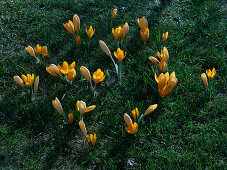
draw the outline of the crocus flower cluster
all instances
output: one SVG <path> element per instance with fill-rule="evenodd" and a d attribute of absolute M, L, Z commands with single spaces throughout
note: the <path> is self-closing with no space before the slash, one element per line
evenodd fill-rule
<path fill-rule="evenodd" d="M 91 143 L 94 147 L 95 146 L 97 137 L 95 132 L 94 136 L 93 134 L 88 135 L 87 132 L 85 124 L 82 119 L 81 121 L 80 119 L 79 126 L 83 134 L 87 139 L 90 145 Z"/>
<path fill-rule="evenodd" d="M 212 72 L 210 69 L 206 70 L 206 74 L 204 73 L 201 74 L 201 78 L 205 86 L 208 87 L 208 82 L 207 78 L 208 76 L 209 80 L 213 80 L 214 76 L 216 75 L 216 71 L 214 67 L 212 70 Z"/>
<path fill-rule="evenodd" d="M 46 46 L 41 47 L 41 45 L 40 47 L 38 43 L 35 48 L 34 50 L 29 44 L 29 46 L 25 48 L 27 52 L 31 55 L 36 58 L 37 62 L 38 63 L 43 62 L 41 63 L 45 62 L 42 60 L 45 59 L 48 54 L 48 51 Z M 36 56 L 35 52 L 36 52 L 38 56 Z M 42 57 L 39 56 L 42 55 Z"/>
<path fill-rule="evenodd" d="M 120 26 L 116 28 L 117 29 L 112 28 L 112 33 L 114 37 L 116 40 L 117 41 L 121 40 L 120 39 L 124 40 L 125 39 L 127 34 L 128 34 L 129 30 L 129 26 L 127 22 L 126 22 L 123 27 Z"/>
<path fill-rule="evenodd" d="M 138 24 L 140 28 L 140 34 L 141 38 L 144 42 L 145 43 L 148 41 L 149 35 L 148 21 L 147 20 L 144 16 L 143 18 L 137 20 Z"/>

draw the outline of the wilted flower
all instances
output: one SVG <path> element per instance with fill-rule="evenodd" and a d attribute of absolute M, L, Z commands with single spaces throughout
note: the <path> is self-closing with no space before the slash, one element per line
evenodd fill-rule
<path fill-rule="evenodd" d="M 205 86 L 208 87 L 208 83 L 206 74 L 204 73 L 202 73 L 201 76 L 201 78 Z"/>
<path fill-rule="evenodd" d="M 133 123 L 135 124 L 133 124 L 131 119 L 129 115 L 125 113 L 124 116 L 124 120 L 128 127 L 125 128 L 128 133 L 131 134 L 135 134 L 138 130 L 138 126 L 136 122 Z"/>
<path fill-rule="evenodd" d="M 68 74 L 69 69 L 70 70 L 73 70 L 75 68 L 76 64 L 74 61 L 69 67 L 68 64 L 65 60 L 62 65 L 62 68 L 59 64 L 58 66 L 58 69 L 64 74 Z"/>
<path fill-rule="evenodd" d="M 145 112 L 144 115 L 145 116 L 151 113 L 157 108 L 158 104 L 153 104 L 155 105 L 150 105 Z"/>
<path fill-rule="evenodd" d="M 112 28 L 112 33 L 117 41 L 121 38 L 122 34 L 122 29 L 120 25 L 119 27 L 114 30 L 114 28 Z"/>
<path fill-rule="evenodd" d="M 15 82 L 23 88 L 25 88 L 25 85 L 22 79 L 18 76 L 14 76 L 14 78 Z"/>
<path fill-rule="evenodd" d="M 97 84 L 101 82 L 105 79 L 105 75 L 104 74 L 101 70 L 102 69 L 98 69 L 95 73 L 94 71 L 93 78 L 93 79 L 95 82 Z"/>
<path fill-rule="evenodd" d="M 26 77 L 23 73 L 22 75 L 22 78 L 26 86 L 32 86 L 34 82 L 34 74 L 31 75 L 29 74 L 28 73 Z"/>
<path fill-rule="evenodd" d="M 122 40 L 124 40 L 129 31 L 129 26 L 127 22 L 126 22 L 122 29 Z"/>
<path fill-rule="evenodd" d="M 86 127 L 82 119 L 81 121 L 80 119 L 79 124 L 80 128 L 83 133 L 83 134 L 86 138 L 88 136 L 87 133 Z"/>
<path fill-rule="evenodd" d="M 140 19 L 137 19 L 138 24 L 141 29 L 149 28 L 148 27 L 148 22 L 146 18 L 144 17 Z"/>
<path fill-rule="evenodd" d="M 117 9 L 113 9 L 112 14 L 111 20 L 112 18 L 112 20 L 116 17 L 117 13 Z"/>
<path fill-rule="evenodd" d="M 72 125 L 73 121 L 73 114 L 71 112 L 68 116 L 69 121 Z"/>
<path fill-rule="evenodd" d="M 94 134 L 94 136 L 91 134 L 87 136 L 88 142 L 92 144 L 94 146 L 95 146 L 96 140 L 96 134 Z"/>
<path fill-rule="evenodd" d="M 76 75 L 76 73 L 75 69 L 70 69 L 69 68 L 68 73 L 65 77 L 68 81 L 73 81 L 71 80 L 75 79 Z"/>
<path fill-rule="evenodd" d="M 35 57 L 35 54 L 34 49 L 30 46 L 29 46 L 25 48 L 28 53 L 34 57 Z"/>
<path fill-rule="evenodd" d="M 158 90 L 161 97 L 164 97 L 169 94 L 176 85 L 178 81 L 178 80 L 175 76 L 175 72 L 171 73 L 170 77 L 168 72 L 165 74 L 161 73 L 158 78 L 156 74 L 155 75 L 155 79 L 158 84 Z"/>
<path fill-rule="evenodd" d="M 162 38 L 163 38 L 163 42 L 165 42 L 167 40 L 168 36 L 168 32 L 164 33 L 166 34 L 163 33 Z"/>
<path fill-rule="evenodd" d="M 68 32 L 72 35 L 74 35 L 75 30 L 74 29 L 74 25 L 72 21 L 70 20 L 69 19 L 68 23 L 63 24 L 63 25 Z"/>
<path fill-rule="evenodd" d="M 209 70 L 206 70 L 206 73 L 209 79 L 212 80 L 213 80 L 214 76 L 216 75 L 216 71 L 214 67 L 211 72 L 210 68 Z"/>
<path fill-rule="evenodd" d="M 134 108 L 136 109 L 132 110 L 132 115 L 134 119 L 137 119 L 139 116 L 139 112 L 138 108 Z"/>
<path fill-rule="evenodd" d="M 37 92 L 38 90 L 39 80 L 39 76 L 37 76 L 35 80 L 34 91 Z"/>
<path fill-rule="evenodd" d="M 142 28 L 140 31 L 141 39 L 145 42 L 147 42 L 149 37 L 149 28 Z"/>
<path fill-rule="evenodd" d="M 60 76 L 61 74 L 57 66 L 53 64 L 52 64 L 48 67 L 46 67 L 47 72 L 56 77 Z"/>
<path fill-rule="evenodd" d="M 76 40 L 76 42 L 77 46 L 81 46 L 81 40 L 79 35 L 77 35 Z"/>
<path fill-rule="evenodd" d="M 125 57 L 127 53 L 126 50 L 124 55 L 124 53 L 119 47 L 115 53 L 114 51 L 114 55 L 118 60 L 119 62 L 123 62 L 122 61 Z"/>
<path fill-rule="evenodd" d="M 83 75 L 87 80 L 89 82 L 91 82 L 91 77 L 90 72 L 86 67 L 82 66 L 81 65 L 80 70 Z"/>
<path fill-rule="evenodd" d="M 82 101 L 77 101 L 76 105 L 77 107 L 77 109 L 80 113 L 82 116 L 85 112 L 89 112 L 95 109 L 96 105 L 93 105 L 86 107 L 86 103 Z"/>
<path fill-rule="evenodd" d="M 100 40 L 99 42 L 101 49 L 107 54 L 105 55 L 111 56 L 111 53 L 108 47 L 105 43 L 104 41 Z"/>
<path fill-rule="evenodd" d="M 78 15 L 74 14 L 73 19 L 74 27 L 77 33 L 79 33 L 80 27 L 80 19 Z"/>
<path fill-rule="evenodd" d="M 90 39 L 91 39 L 95 32 L 95 28 L 94 31 L 91 25 L 87 31 L 87 27 L 86 30 L 86 32 L 89 38 Z"/>
<path fill-rule="evenodd" d="M 52 100 L 52 103 L 55 109 L 62 115 L 64 114 L 64 112 L 61 104 L 58 98 L 56 96 L 55 100 Z"/>

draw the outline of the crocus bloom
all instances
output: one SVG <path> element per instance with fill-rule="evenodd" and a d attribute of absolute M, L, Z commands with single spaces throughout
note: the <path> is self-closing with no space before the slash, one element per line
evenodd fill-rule
<path fill-rule="evenodd" d="M 64 77 L 69 81 L 70 81 L 74 80 L 76 76 L 76 72 L 75 69 L 71 69 L 67 72 L 69 73 Z"/>
<path fill-rule="evenodd" d="M 149 57 L 149 60 L 154 64 L 158 66 L 159 66 L 159 61 L 154 57 Z"/>
<path fill-rule="evenodd" d="M 64 74 L 68 74 L 68 71 L 71 70 L 75 69 L 76 64 L 74 61 L 69 67 L 68 64 L 65 60 L 62 65 L 62 68 L 59 64 L 58 67 L 58 69 Z"/>
<path fill-rule="evenodd" d="M 91 25 L 87 31 L 87 27 L 86 30 L 86 32 L 89 38 L 90 39 L 91 39 L 95 32 L 95 28 L 94 31 Z"/>
<path fill-rule="evenodd" d="M 94 136 L 91 134 L 87 136 L 88 142 L 92 144 L 94 146 L 95 146 L 96 140 L 96 134 L 94 134 Z"/>
<path fill-rule="evenodd" d="M 22 79 L 18 76 L 14 76 L 14 78 L 15 82 L 23 88 L 25 88 L 25 85 Z"/>
<path fill-rule="evenodd" d="M 73 121 L 73 114 L 71 112 L 68 116 L 69 121 L 72 125 Z"/>
<path fill-rule="evenodd" d="M 138 126 L 136 122 L 133 123 L 135 124 L 133 124 L 131 119 L 129 115 L 125 113 L 124 116 L 125 123 L 126 123 L 128 127 L 125 128 L 128 133 L 131 134 L 135 134 L 138 130 Z"/>
<path fill-rule="evenodd" d="M 81 40 L 79 35 L 77 35 L 76 40 L 76 42 L 77 46 L 81 46 Z"/>
<path fill-rule="evenodd" d="M 108 47 L 105 43 L 104 41 L 100 40 L 99 42 L 101 49 L 107 54 L 105 55 L 111 56 L 111 53 Z"/>
<path fill-rule="evenodd" d="M 70 20 L 69 19 L 68 23 L 63 24 L 63 25 L 68 32 L 72 35 L 74 35 L 75 30 L 74 29 L 74 25 L 72 21 Z"/>
<path fill-rule="evenodd" d="M 211 72 L 210 68 L 209 70 L 206 70 L 206 73 L 209 79 L 212 80 L 213 80 L 214 76 L 216 75 L 216 71 L 214 67 Z"/>
<path fill-rule="evenodd" d="M 142 29 L 148 28 L 148 22 L 146 18 L 144 17 L 142 18 L 137 20 L 139 27 Z"/>
<path fill-rule="evenodd" d="M 167 40 L 168 36 L 168 32 L 164 33 L 166 34 L 163 33 L 162 38 L 163 38 L 163 42 L 165 42 Z"/>
<path fill-rule="evenodd" d="M 114 55 L 118 60 L 119 62 L 123 62 L 122 61 L 125 57 L 127 53 L 126 51 L 124 55 L 124 53 L 119 47 L 115 53 L 114 51 Z"/>
<path fill-rule="evenodd" d="M 34 91 L 37 92 L 38 90 L 39 80 L 39 76 L 37 76 L 35 80 Z"/>
<path fill-rule="evenodd" d="M 41 53 L 42 55 L 42 47 L 40 46 L 39 45 L 38 43 L 34 49 L 36 53 L 40 55 Z"/>
<path fill-rule="evenodd" d="M 155 79 L 158 84 L 158 90 L 161 97 L 164 97 L 169 94 L 176 85 L 178 81 L 178 80 L 175 76 L 175 72 L 171 73 L 170 77 L 168 72 L 165 74 L 161 73 L 158 78 L 156 74 L 155 75 Z"/>
<path fill-rule="evenodd" d="M 60 76 L 61 74 L 57 66 L 53 64 L 52 64 L 48 67 L 46 67 L 47 72 L 56 77 Z"/>
<path fill-rule="evenodd" d="M 88 136 L 87 133 L 86 127 L 82 119 L 81 121 L 80 119 L 79 124 L 80 128 L 83 133 L 83 134 L 86 138 Z"/>
<path fill-rule="evenodd" d="M 145 42 L 147 42 L 149 37 L 149 28 L 142 28 L 140 31 L 141 39 Z"/>
<path fill-rule="evenodd" d="M 64 114 L 64 112 L 61 104 L 58 98 L 56 96 L 55 100 L 52 100 L 52 103 L 55 109 L 62 115 Z"/>
<path fill-rule="evenodd" d="M 129 26 L 127 22 L 126 22 L 122 29 L 122 40 L 124 40 L 129 31 Z"/>
<path fill-rule="evenodd" d="M 205 86 L 208 87 L 208 83 L 206 74 L 204 73 L 202 73 L 201 76 L 201 78 Z"/>
<path fill-rule="evenodd" d="M 80 27 L 80 19 L 78 15 L 74 14 L 73 19 L 74 27 L 77 33 L 79 33 Z"/>
<path fill-rule="evenodd" d="M 105 79 L 105 75 L 104 74 L 101 70 L 102 69 L 98 69 L 95 73 L 94 71 L 93 78 L 94 82 L 97 84 L 101 82 Z"/>
<path fill-rule="evenodd" d="M 45 46 L 43 46 L 42 49 L 42 54 L 45 58 L 48 54 L 47 55 L 48 52 L 47 47 Z"/>
<path fill-rule="evenodd" d="M 31 75 L 29 74 L 28 73 L 26 77 L 23 73 L 22 75 L 22 78 L 26 86 L 32 86 L 34 82 L 34 74 Z"/>
<path fill-rule="evenodd" d="M 117 9 L 113 9 L 112 14 L 111 20 L 112 18 L 112 20 L 116 17 L 117 13 Z"/>
<path fill-rule="evenodd" d="M 114 28 L 112 28 L 112 33 L 117 41 L 121 38 L 122 34 L 122 29 L 120 25 L 119 27 L 114 30 Z"/>
<path fill-rule="evenodd" d="M 155 105 L 150 105 L 145 112 L 144 115 L 145 116 L 151 113 L 157 108 L 158 104 L 153 104 Z"/>
<path fill-rule="evenodd" d="M 139 116 L 139 112 L 138 108 L 134 108 L 136 109 L 132 110 L 132 115 L 134 119 L 137 119 Z"/>
<path fill-rule="evenodd" d="M 34 49 L 30 46 L 29 46 L 25 48 L 28 53 L 34 57 L 35 57 L 35 54 Z"/>
<path fill-rule="evenodd" d="M 157 52 L 157 54 L 159 58 L 167 63 L 169 58 L 169 55 L 168 50 L 165 46 L 162 51 L 160 52 L 162 53 Z"/>
<path fill-rule="evenodd" d="M 86 107 L 86 102 L 81 101 L 77 101 L 76 106 L 77 106 L 77 110 L 81 113 L 82 116 L 85 112 L 89 112 L 95 109 L 96 105 L 93 105 Z"/>
<path fill-rule="evenodd" d="M 86 67 L 82 66 L 81 65 L 80 70 L 83 75 L 87 80 L 89 82 L 91 82 L 91 77 L 90 72 Z"/>

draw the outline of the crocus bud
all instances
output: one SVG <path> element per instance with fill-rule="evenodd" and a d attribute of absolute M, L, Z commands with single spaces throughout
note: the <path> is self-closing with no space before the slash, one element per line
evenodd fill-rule
<path fill-rule="evenodd" d="M 145 112 L 144 115 L 145 116 L 151 113 L 157 108 L 158 104 L 153 104 L 155 105 L 150 105 Z"/>
<path fill-rule="evenodd" d="M 23 88 L 25 88 L 25 85 L 22 79 L 18 76 L 14 76 L 14 78 L 15 82 Z"/>
<path fill-rule="evenodd" d="M 79 35 L 77 35 L 76 40 L 76 42 L 77 46 L 81 46 L 81 40 Z"/>
<path fill-rule="evenodd" d="M 163 38 L 163 42 L 165 42 L 167 40 L 168 36 L 168 32 L 164 33 L 166 34 L 163 33 L 162 38 Z"/>
<path fill-rule="evenodd" d="M 154 64 L 158 66 L 159 66 L 159 61 L 154 57 L 149 57 L 149 60 Z"/>
<path fill-rule="evenodd" d="M 99 42 L 101 49 L 107 54 L 105 55 L 111 56 L 111 53 L 108 47 L 105 43 L 104 41 L 100 40 Z"/>
<path fill-rule="evenodd" d="M 40 47 L 38 43 L 37 45 L 34 49 L 36 53 L 40 55 L 41 53 L 42 55 L 42 48 L 41 45 Z"/>
<path fill-rule="evenodd" d="M 69 121 L 72 125 L 73 121 L 73 114 L 71 112 L 68 116 Z"/>
<path fill-rule="evenodd" d="M 95 28 L 94 31 L 91 25 L 88 30 L 86 27 L 86 32 L 89 38 L 90 39 L 91 39 L 95 32 Z"/>
<path fill-rule="evenodd" d="M 208 83 L 206 74 L 204 73 L 202 73 L 201 76 L 201 78 L 205 86 L 208 87 Z"/>
<path fill-rule="evenodd" d="M 127 22 L 126 22 L 122 29 L 122 40 L 124 40 L 129 31 L 129 26 Z"/>
<path fill-rule="evenodd" d="M 68 32 L 72 35 L 74 35 L 74 25 L 72 21 L 70 20 L 69 19 L 68 23 L 63 24 L 63 25 Z"/>
<path fill-rule="evenodd" d="M 117 9 L 113 9 L 112 14 L 111 20 L 112 20 L 116 17 L 117 13 Z"/>
<path fill-rule="evenodd" d="M 60 76 L 61 74 L 58 68 L 55 64 L 52 64 L 48 67 L 46 67 L 46 71 L 52 75 L 56 77 Z"/>
<path fill-rule="evenodd" d="M 39 82 L 39 76 L 37 76 L 35 80 L 34 90 L 37 94 Z"/>
<path fill-rule="evenodd" d="M 140 30 L 141 39 L 145 42 L 147 42 L 149 37 L 149 28 L 144 28 Z"/>
<path fill-rule="evenodd" d="M 34 49 L 30 46 L 29 46 L 25 48 L 28 53 L 34 57 L 35 57 L 35 54 Z"/>
<path fill-rule="evenodd" d="M 86 127 L 82 119 L 81 121 L 80 119 L 79 124 L 80 128 L 83 133 L 84 136 L 87 137 L 87 132 Z"/>
<path fill-rule="evenodd" d="M 52 100 L 52 103 L 55 109 L 62 115 L 64 114 L 64 112 L 61 104 L 58 98 L 56 96 L 55 100 Z"/>
<path fill-rule="evenodd" d="M 74 26 L 77 33 L 79 33 L 80 27 L 80 19 L 78 15 L 74 14 L 73 19 Z"/>
<path fill-rule="evenodd" d="M 161 62 L 159 63 L 160 69 L 162 72 L 166 72 L 167 68 L 167 63 L 165 62 Z"/>
<path fill-rule="evenodd" d="M 142 29 L 148 28 L 148 22 L 146 18 L 144 17 L 142 18 L 137 20 L 139 27 Z"/>
<path fill-rule="evenodd" d="M 139 116 L 139 112 L 138 108 L 134 108 L 136 109 L 132 110 L 132 115 L 134 119 L 137 119 Z"/>
<path fill-rule="evenodd" d="M 45 58 L 48 54 L 46 53 L 48 53 L 47 46 L 43 46 L 42 49 L 42 54 Z"/>
<path fill-rule="evenodd" d="M 85 112 L 86 108 L 86 107 L 85 103 L 83 101 L 79 101 L 78 104 L 79 111 L 82 116 Z"/>
<path fill-rule="evenodd" d="M 132 125 L 132 121 L 129 115 L 125 113 L 124 116 L 124 120 L 127 125 L 128 126 Z"/>
<path fill-rule="evenodd" d="M 91 77 L 90 72 L 86 67 L 82 66 L 81 65 L 80 70 L 83 75 L 87 80 L 89 83 L 91 81 Z"/>

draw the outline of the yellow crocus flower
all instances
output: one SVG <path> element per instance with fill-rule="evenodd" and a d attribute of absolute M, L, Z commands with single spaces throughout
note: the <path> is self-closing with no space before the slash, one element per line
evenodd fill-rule
<path fill-rule="evenodd" d="M 117 9 L 115 9 L 117 8 L 113 9 L 112 14 L 111 20 L 112 20 L 116 17 L 117 13 Z"/>
<path fill-rule="evenodd" d="M 125 57 L 127 53 L 126 50 L 124 55 L 124 53 L 119 47 L 115 53 L 114 51 L 114 55 L 118 60 L 119 62 L 123 62 L 122 61 Z"/>
<path fill-rule="evenodd" d="M 94 71 L 93 78 L 94 82 L 97 84 L 103 81 L 105 78 L 104 72 L 101 71 L 101 69 L 98 69 L 95 73 Z"/>
<path fill-rule="evenodd" d="M 35 54 L 34 49 L 30 46 L 29 46 L 25 48 L 28 53 L 34 57 L 35 57 Z"/>
<path fill-rule="evenodd" d="M 104 41 L 100 40 L 99 39 L 99 43 L 101 48 L 106 54 L 106 55 L 111 56 L 111 53 L 108 47 L 105 43 Z"/>
<path fill-rule="evenodd" d="M 79 126 L 81 130 L 82 131 L 84 136 L 87 137 L 88 136 L 87 133 L 86 127 L 83 121 L 84 120 L 80 120 L 79 122 Z"/>
<path fill-rule="evenodd" d="M 163 33 L 162 38 L 163 38 L 163 42 L 165 42 L 167 40 L 168 36 L 168 32 L 164 33 L 166 34 Z"/>
<path fill-rule="evenodd" d="M 147 42 L 149 37 L 149 28 L 142 28 L 140 31 L 141 39 L 145 42 Z"/>
<path fill-rule="evenodd" d="M 144 114 L 144 116 L 149 115 L 151 113 L 157 108 L 158 104 L 153 104 L 155 105 L 150 105 L 147 109 Z"/>
<path fill-rule="evenodd" d="M 138 108 L 134 108 L 136 109 L 132 110 L 132 115 L 134 119 L 138 119 L 139 115 L 139 111 Z"/>
<path fill-rule="evenodd" d="M 25 88 L 25 85 L 22 79 L 18 76 L 14 76 L 14 78 L 15 82 L 23 88 Z"/>
<path fill-rule="evenodd" d="M 94 31 L 91 25 L 87 31 L 87 27 L 86 30 L 86 32 L 89 38 L 90 39 L 91 39 L 95 32 L 95 28 Z"/>
<path fill-rule="evenodd" d="M 97 139 L 96 134 L 93 135 L 91 134 L 87 136 L 88 142 L 92 144 L 94 146 L 95 146 L 96 140 Z"/>
<path fill-rule="evenodd" d="M 52 100 L 52 103 L 55 109 L 62 115 L 64 114 L 64 112 L 61 104 L 58 98 L 56 96 L 55 100 Z"/>
<path fill-rule="evenodd" d="M 68 32 L 72 35 L 74 35 L 75 31 L 74 29 L 74 25 L 72 21 L 70 20 L 69 19 L 68 23 L 63 24 L 63 25 Z"/>
<path fill-rule="evenodd" d="M 117 41 L 120 40 L 120 39 L 122 35 L 122 29 L 120 25 L 119 27 L 114 30 L 114 28 L 112 28 L 112 33 L 114 37 Z"/>
<path fill-rule="evenodd" d="M 213 80 L 214 76 L 216 75 L 216 71 L 214 67 L 211 72 L 210 68 L 209 70 L 206 70 L 206 73 L 209 79 L 212 80 Z"/>
<path fill-rule="evenodd" d="M 148 22 L 146 18 L 144 17 L 140 19 L 137 19 L 138 24 L 141 29 L 149 28 L 148 27 Z"/>
<path fill-rule="evenodd" d="M 208 83 L 206 74 L 204 73 L 202 73 L 201 76 L 201 78 L 205 86 L 208 87 Z"/>
<path fill-rule="evenodd" d="M 47 55 L 48 52 L 47 47 L 45 46 L 43 46 L 42 49 L 42 54 L 45 58 L 48 54 Z"/>
<path fill-rule="evenodd" d="M 122 29 L 122 40 L 124 40 L 125 39 L 127 34 L 128 34 L 129 30 L 129 26 L 127 22 L 126 22 Z"/>
<path fill-rule="evenodd" d="M 135 124 L 133 124 L 131 119 L 129 115 L 125 113 L 124 116 L 124 120 L 128 127 L 125 128 L 128 133 L 131 134 L 135 134 L 138 130 L 138 126 L 136 122 L 133 123 Z"/>
<path fill-rule="evenodd" d="M 171 73 L 170 77 L 168 72 L 165 74 L 161 73 L 158 78 L 155 72 L 155 79 L 158 84 L 158 90 L 161 97 L 164 97 L 169 94 L 176 85 L 178 81 L 178 80 L 175 76 L 175 72 Z"/>
<path fill-rule="evenodd" d="M 73 114 L 71 112 L 68 116 L 69 121 L 72 125 L 73 121 Z"/>
<path fill-rule="evenodd" d="M 74 80 L 76 76 L 76 72 L 75 69 L 70 69 L 69 68 L 68 73 L 65 77 L 68 81 L 70 81 Z"/>
<path fill-rule="evenodd" d="M 55 64 L 52 64 L 48 67 L 46 67 L 47 72 L 56 77 L 60 76 L 61 74 L 58 68 Z"/>
<path fill-rule="evenodd" d="M 81 101 L 77 101 L 76 105 L 77 107 L 77 109 L 80 113 L 82 116 L 85 112 L 89 112 L 95 109 L 96 107 L 96 105 L 93 105 L 86 107 L 86 102 Z"/>
<path fill-rule="evenodd" d="M 37 94 L 39 82 L 39 76 L 37 76 L 35 80 L 34 90 Z"/>
<path fill-rule="evenodd" d="M 80 27 L 80 19 L 78 15 L 74 14 L 73 19 L 74 27 L 77 33 L 79 33 Z"/>
<path fill-rule="evenodd" d="M 83 75 L 87 80 L 89 82 L 91 82 L 91 77 L 90 72 L 85 66 L 81 66 L 80 69 L 80 70 Z"/>
<path fill-rule="evenodd" d="M 42 55 L 42 47 L 40 46 L 39 45 L 38 43 L 34 49 L 36 53 L 40 55 L 41 53 Z"/>
<path fill-rule="evenodd" d="M 62 68 L 59 64 L 58 67 L 58 69 L 64 74 L 68 74 L 68 71 L 71 70 L 75 69 L 76 64 L 74 61 L 69 67 L 68 64 L 65 60 L 62 65 Z"/>
<path fill-rule="evenodd" d="M 34 82 L 34 74 L 30 75 L 32 74 L 27 74 L 27 75 L 26 77 L 23 73 L 22 75 L 22 78 L 26 86 L 32 86 Z"/>
<path fill-rule="evenodd" d="M 77 35 L 76 40 L 76 42 L 77 46 L 81 46 L 81 40 L 79 35 Z"/>

